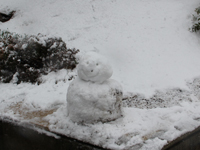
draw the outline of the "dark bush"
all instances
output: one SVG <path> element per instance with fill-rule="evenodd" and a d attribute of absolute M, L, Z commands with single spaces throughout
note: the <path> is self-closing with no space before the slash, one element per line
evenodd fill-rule
<path fill-rule="evenodd" d="M 75 56 L 79 50 L 75 49 L 67 49 L 65 42 L 61 38 L 53 37 L 47 37 L 40 34 L 36 36 L 21 36 L 17 34 L 11 33 L 7 31 L 1 31 L 0 40 L 0 81 L 6 83 L 10 82 L 13 78 L 14 74 L 18 79 L 17 83 L 25 82 L 29 82 L 34 83 L 39 82 L 38 78 L 43 74 L 47 74 L 52 71 L 56 71 L 64 68 L 73 70 L 76 66 L 77 62 Z"/>
<path fill-rule="evenodd" d="M 16 11 L 14 11 L 10 12 L 9 14 L 7 14 L 0 12 L 0 22 L 4 22 L 8 21 L 14 16 L 15 12 Z"/>
<path fill-rule="evenodd" d="M 196 32 L 200 30 L 200 7 L 199 7 L 195 9 L 195 14 L 193 14 L 193 24 L 191 28 L 189 29 L 193 32 Z"/>

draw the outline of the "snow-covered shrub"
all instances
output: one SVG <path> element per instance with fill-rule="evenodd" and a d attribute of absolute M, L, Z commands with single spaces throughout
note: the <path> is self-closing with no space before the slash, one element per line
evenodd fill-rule
<path fill-rule="evenodd" d="M 75 56 L 79 50 L 75 49 L 67 49 L 65 42 L 61 38 L 53 37 L 47 37 L 43 35 L 39 34 L 36 36 L 26 36 L 28 35 L 23 36 L 5 31 L 0 31 L 0 81 L 6 83 L 10 82 L 13 78 L 17 79 L 16 83 L 25 82 L 29 82 L 34 83 L 39 82 L 38 77 L 42 74 L 47 74 L 52 71 L 56 71 L 63 68 L 67 69 L 71 69 L 71 70 L 75 68 L 77 63 Z"/>
<path fill-rule="evenodd" d="M 193 14 L 193 24 L 191 28 L 189 29 L 193 32 L 196 32 L 200 30 L 200 6 L 195 9 L 195 14 Z"/>

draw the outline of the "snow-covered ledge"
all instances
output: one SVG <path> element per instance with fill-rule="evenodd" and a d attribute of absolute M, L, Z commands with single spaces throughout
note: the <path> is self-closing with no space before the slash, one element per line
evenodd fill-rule
<path fill-rule="evenodd" d="M 116 81 L 110 78 L 113 72 L 111 67 L 106 58 L 94 52 L 88 52 L 80 58 L 79 64 L 77 68 L 78 76 L 69 86 L 67 94 L 67 105 L 68 115 L 73 122 L 80 123 L 88 123 L 103 122 L 107 122 L 115 120 L 123 116 L 122 113 L 122 88 L 120 84 Z"/>

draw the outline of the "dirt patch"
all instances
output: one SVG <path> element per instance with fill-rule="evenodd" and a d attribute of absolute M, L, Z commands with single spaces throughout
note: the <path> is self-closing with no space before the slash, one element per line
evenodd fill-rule
<path fill-rule="evenodd" d="M 15 113 L 13 114 L 17 114 L 21 117 L 26 120 L 29 120 L 31 123 L 39 125 L 44 127 L 48 127 L 49 123 L 50 122 L 45 121 L 43 118 L 55 112 L 58 108 L 52 108 L 44 110 L 39 110 L 37 107 L 36 110 L 32 111 L 31 112 L 27 106 L 26 108 L 23 104 L 23 101 L 19 101 L 21 102 L 17 102 L 9 106 L 8 110 L 11 110 Z"/>
<path fill-rule="evenodd" d="M 143 109 L 163 108 L 166 108 L 179 105 L 184 101 L 191 102 L 193 101 L 191 97 L 191 94 L 193 94 L 189 91 L 177 88 L 172 88 L 174 89 L 169 89 L 157 91 L 155 93 L 152 97 L 148 98 L 147 99 L 144 95 L 137 93 L 136 94 L 132 93 L 130 95 L 126 96 L 125 95 L 123 99 L 123 107 L 131 107 Z"/>

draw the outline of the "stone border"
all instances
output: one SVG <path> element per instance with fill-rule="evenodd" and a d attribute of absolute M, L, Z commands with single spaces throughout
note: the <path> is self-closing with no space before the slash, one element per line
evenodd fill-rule
<path fill-rule="evenodd" d="M 200 126 L 194 130 L 183 135 L 172 141 L 163 147 L 162 150 L 199 150 L 200 148 Z"/>
<path fill-rule="evenodd" d="M 15 121 L 16 120 L 11 120 L 7 118 L 0 118 L 0 138 L 1 136 L 0 143 L 0 149 L 6 149 L 10 150 L 19 149 L 23 150 L 24 149 L 33 150 L 37 149 L 38 150 L 56 150 L 54 149 L 61 150 L 71 149 L 76 150 L 102 150 L 104 149 L 81 141 L 80 141 L 61 135 L 59 135 L 55 133 L 49 132 L 49 130 L 40 126 L 31 124 L 30 123 Z"/>

